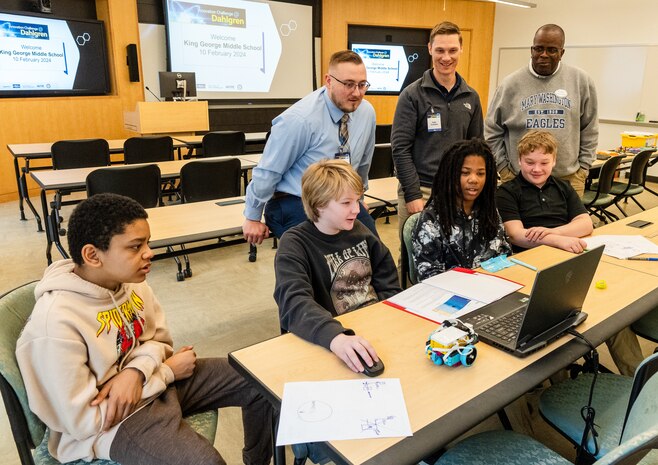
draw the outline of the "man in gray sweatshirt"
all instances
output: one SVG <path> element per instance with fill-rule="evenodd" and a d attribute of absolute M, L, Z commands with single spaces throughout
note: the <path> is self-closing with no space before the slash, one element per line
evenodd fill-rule
<path fill-rule="evenodd" d="M 496 158 L 497 168 L 503 182 L 513 179 L 519 171 L 518 156 L 516 149 L 519 140 L 528 130 L 535 129 L 547 130 L 557 139 L 559 156 L 552 175 L 569 182 L 582 198 L 588 172 L 594 159 L 598 140 L 598 109 L 596 92 L 592 78 L 580 69 L 561 63 L 564 52 L 565 34 L 561 27 L 554 24 L 548 24 L 539 28 L 534 37 L 529 65 L 518 70 L 505 78 L 497 89 L 489 107 L 485 123 L 485 137 Z"/>

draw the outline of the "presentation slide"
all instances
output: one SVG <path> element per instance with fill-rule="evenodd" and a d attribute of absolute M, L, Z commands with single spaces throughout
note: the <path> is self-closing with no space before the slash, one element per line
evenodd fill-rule
<path fill-rule="evenodd" d="M 0 13 L 0 91 L 0 95 L 9 93 L 24 94 L 37 94 L 105 93 L 107 89 L 103 32 L 102 23 L 97 22 L 69 21 L 31 16 Z"/>
<path fill-rule="evenodd" d="M 429 58 L 426 46 L 393 44 L 375 44 L 353 43 L 350 48 L 361 56 L 366 67 L 368 80 L 371 85 L 368 92 L 372 94 L 398 94 L 406 86 L 420 77 L 428 67 Z"/>
<path fill-rule="evenodd" d="M 196 72 L 197 91 L 199 98 L 248 98 L 252 96 L 271 98 L 299 98 L 312 90 L 312 10 L 310 6 L 273 2 L 261 2 L 237 0 L 208 0 L 202 4 L 190 2 L 167 0 L 167 25 L 170 71 Z"/>

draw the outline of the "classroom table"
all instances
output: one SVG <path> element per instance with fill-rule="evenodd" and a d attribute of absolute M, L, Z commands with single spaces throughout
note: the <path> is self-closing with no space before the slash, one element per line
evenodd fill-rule
<path fill-rule="evenodd" d="M 650 209 L 605 225 L 593 230 L 592 236 L 605 235 L 642 235 L 658 245 L 658 206 Z M 648 274 L 653 276 L 658 277 L 658 261 L 623 260 L 603 254 L 602 260 L 619 266 Z M 628 226 L 628 224 L 638 220 L 650 221 L 652 224 L 639 228 Z M 643 254 L 639 257 L 651 257 L 658 258 L 658 254 Z"/>
<path fill-rule="evenodd" d="M 30 161 L 37 159 L 51 159 L 51 148 L 54 142 L 48 142 L 46 143 L 14 144 L 8 144 L 7 147 L 10 153 L 13 157 L 13 162 L 19 198 L 19 211 L 21 220 L 26 220 L 23 203 L 26 203 L 32 212 L 37 222 L 37 228 L 39 232 L 43 231 L 41 218 L 36 210 L 29 197 L 26 178 L 30 170 Z M 110 155 L 114 154 L 123 153 L 123 146 L 126 139 L 112 139 L 107 141 L 109 146 Z M 173 140 L 174 146 L 177 150 L 187 145 L 177 140 Z M 48 169 L 52 167 L 39 167 L 31 169 L 35 170 Z M 23 159 L 23 167 L 21 168 L 19 163 L 19 159 Z"/>
<path fill-rule="evenodd" d="M 387 177 L 389 178 L 368 179 L 368 190 L 364 193 L 365 199 L 372 217 L 376 219 L 385 214 L 388 215 L 395 213 L 397 211 L 398 195 L 397 191 L 398 187 L 398 181 L 396 177 Z"/>
<path fill-rule="evenodd" d="M 154 256 L 154 260 L 168 258 L 178 255 L 193 253 L 245 242 L 241 236 L 242 230 L 244 203 L 244 197 L 231 198 L 165 206 L 147 209 L 151 237 L 149 241 L 149 246 L 154 249 L 238 235 L 241 237 L 233 240 L 214 241 L 209 244 L 195 246 L 191 247 L 187 245 L 184 250 L 159 253 Z"/>
<path fill-rule="evenodd" d="M 321 447 L 336 463 L 355 464 L 413 464 L 428 456 L 528 391 L 554 373 L 580 357 L 589 350 L 586 345 L 568 334 L 537 352 L 521 359 L 482 343 L 477 344 L 478 357 L 471 368 L 436 366 L 424 355 L 425 341 L 437 324 L 389 306 L 384 302 L 337 317 L 343 324 L 371 342 L 386 365 L 382 378 L 400 378 L 413 433 L 413 437 L 322 442 Z M 228 354 L 229 361 L 240 373 L 256 385 L 275 406 L 279 407 L 285 382 L 351 379 L 366 379 L 361 375 L 353 373 L 331 352 L 291 334 L 286 334 Z M 647 274 L 602 261 L 599 265 L 583 308 L 590 316 L 578 329 L 596 346 L 658 305 L 658 290 Z M 566 258 L 571 255 L 561 250 L 541 246 L 520 254 L 520 259 L 541 269 Z M 526 285 L 524 293 L 534 280 L 535 272 L 519 265 L 502 270 L 498 274 Z M 595 288 L 594 281 L 606 279 L 609 287 L 604 290 Z M 286 461 L 280 447 L 274 461 L 280 465 Z"/>
<path fill-rule="evenodd" d="M 104 168 L 117 168 L 121 166 L 115 166 L 106 167 L 92 167 L 61 170 L 50 170 L 30 171 L 31 176 L 41 188 L 40 194 L 43 214 L 46 222 L 46 257 L 49 265 L 52 261 L 51 251 L 53 243 L 63 257 L 69 258 L 62 245 L 57 230 L 57 225 L 52 224 L 50 212 L 46 194 L 48 190 L 73 189 L 81 189 L 85 187 L 88 174 L 97 169 Z M 161 171 L 161 178 L 165 180 L 178 178 L 181 168 L 186 164 L 194 160 L 186 160 L 176 160 L 156 163 Z M 242 171 L 253 168 L 256 164 L 247 160 L 240 159 Z M 215 158 L 220 159 L 233 158 L 235 157 L 214 157 L 205 159 L 208 160 Z M 138 163 L 130 166 L 139 166 Z"/>
<path fill-rule="evenodd" d="M 189 147 L 188 157 L 194 149 L 202 147 L 202 143 L 203 135 L 176 135 L 175 139 Z M 245 133 L 245 142 L 247 146 L 247 151 L 250 152 L 249 147 L 251 145 L 263 144 L 266 142 L 267 132 L 253 132 L 251 133 Z M 261 148 L 256 147 L 257 151 Z"/>

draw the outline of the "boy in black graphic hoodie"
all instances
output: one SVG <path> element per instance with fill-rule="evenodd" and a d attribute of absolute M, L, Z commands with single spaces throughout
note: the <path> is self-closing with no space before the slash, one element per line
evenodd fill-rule
<path fill-rule="evenodd" d="M 356 355 L 357 351 L 369 366 L 378 360 L 377 353 L 368 341 L 342 326 L 334 317 L 390 297 L 401 291 L 396 269 L 389 251 L 383 243 L 356 219 L 363 190 L 362 180 L 349 164 L 341 160 L 322 160 L 310 166 L 302 178 L 302 201 L 309 220 L 287 231 L 281 239 L 275 260 L 276 285 L 274 296 L 279 308 L 281 327 L 311 342 L 321 345 L 335 353 L 352 371 L 361 372 L 364 368 Z"/>

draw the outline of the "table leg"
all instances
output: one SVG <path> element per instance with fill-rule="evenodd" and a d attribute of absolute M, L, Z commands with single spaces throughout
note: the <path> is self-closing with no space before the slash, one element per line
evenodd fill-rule
<path fill-rule="evenodd" d="M 26 166 L 23 168 L 19 183 L 21 191 L 18 197 L 24 199 L 26 203 L 32 212 L 37 222 L 37 232 L 43 232 L 41 217 L 40 217 L 30 199 L 27 184 L 27 180 L 26 178 L 29 171 L 29 161 L 30 160 L 26 159 Z M 21 204 L 21 213 L 23 213 L 22 208 Z M 22 219 L 25 219 L 23 214 Z"/>
<path fill-rule="evenodd" d="M 18 161 L 18 157 L 14 156 L 14 162 L 13 160 L 14 165 L 15 175 L 17 186 L 19 198 L 19 202 L 20 220 L 26 221 L 26 218 L 24 212 L 23 202 L 24 196 L 21 182 L 19 165 Z"/>
<path fill-rule="evenodd" d="M 47 263 L 49 266 L 52 262 L 52 256 L 51 252 L 52 248 L 52 241 L 51 237 L 54 232 L 51 224 L 50 217 L 48 213 L 48 206 L 45 189 L 42 189 L 40 195 L 42 207 L 42 212 L 44 217 L 46 228 L 45 227 L 47 245 L 46 248 L 46 253 Z"/>
<path fill-rule="evenodd" d="M 276 446 L 276 440 L 278 429 L 279 415 L 274 414 L 272 424 L 272 435 L 273 457 L 273 461 L 274 465 L 286 465 L 285 446 Z"/>

